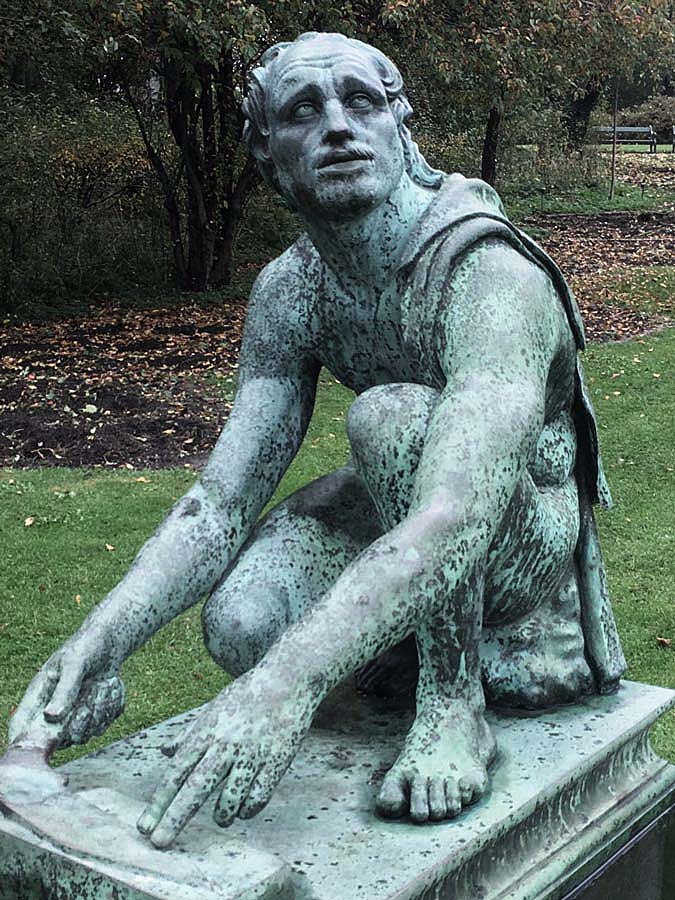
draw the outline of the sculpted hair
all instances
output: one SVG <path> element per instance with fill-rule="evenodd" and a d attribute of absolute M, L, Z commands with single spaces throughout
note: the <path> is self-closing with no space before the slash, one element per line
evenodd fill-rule
<path fill-rule="evenodd" d="M 243 141 L 257 161 L 259 169 L 268 184 L 279 191 L 274 164 L 269 153 L 269 127 L 266 114 L 267 93 L 275 77 L 275 70 L 286 52 L 291 46 L 323 36 L 316 32 L 305 32 L 294 41 L 275 44 L 263 54 L 260 65 L 251 73 L 247 94 L 243 104 L 244 120 Z M 402 76 L 392 61 L 379 50 L 363 42 L 336 33 L 329 37 L 340 39 L 374 63 L 387 97 L 393 115 L 397 123 L 404 154 L 406 170 L 413 181 L 422 186 L 436 188 L 440 185 L 445 174 L 432 168 L 423 157 L 406 124 L 414 112 L 405 94 Z"/>

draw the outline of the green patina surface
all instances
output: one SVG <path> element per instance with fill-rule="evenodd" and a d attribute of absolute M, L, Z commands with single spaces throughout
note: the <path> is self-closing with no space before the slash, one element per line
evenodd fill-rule
<path fill-rule="evenodd" d="M 139 830 L 155 848 L 168 848 L 212 795 L 215 822 L 226 827 L 263 811 L 328 693 L 353 673 L 368 692 L 393 695 L 416 687 L 416 715 L 367 812 L 424 823 L 452 819 L 484 796 L 505 772 L 485 703 L 534 710 L 617 689 L 624 664 L 608 599 L 591 505 L 610 502 L 598 454 L 596 428 L 577 357 L 584 334 L 573 299 L 553 261 L 506 220 L 498 196 L 485 184 L 431 170 L 405 127 L 411 112 L 398 71 L 379 51 L 337 35 L 308 35 L 266 53 L 246 102 L 246 140 L 267 178 L 304 219 L 308 232 L 259 275 L 249 304 L 234 409 L 205 469 L 140 552 L 130 570 L 34 679 L 12 721 L 12 744 L 3 766 L 31 767 L 37 784 L 2 788 L 4 807 L 17 813 L 54 795 L 44 761 L 54 749 L 104 731 L 124 707 L 121 663 L 164 625 L 207 594 L 203 618 L 205 643 L 216 662 L 238 678 L 170 738 L 146 808 L 136 810 Z M 301 489 L 257 521 L 307 432 L 322 365 L 357 395 L 346 424 L 352 455 L 346 466 Z M 96 813 L 92 830 L 103 834 L 104 822 Z"/>

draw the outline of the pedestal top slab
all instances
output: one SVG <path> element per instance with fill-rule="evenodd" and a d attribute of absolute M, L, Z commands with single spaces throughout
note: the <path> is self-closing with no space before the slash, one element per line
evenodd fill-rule
<path fill-rule="evenodd" d="M 608 833 L 635 818 L 672 788 L 675 770 L 651 754 L 646 735 L 652 722 L 673 703 L 673 691 L 625 682 L 616 696 L 589 698 L 585 703 L 534 716 L 491 715 L 499 750 L 488 795 L 458 819 L 424 826 L 380 820 L 374 813 L 374 798 L 385 772 L 394 761 L 412 713 L 373 702 L 342 688 L 327 701 L 293 764 L 280 783 L 268 807 L 254 819 L 221 830 L 212 822 L 212 802 L 199 812 L 169 851 L 156 851 L 133 826 L 167 762 L 159 747 L 195 713 L 184 714 L 61 768 L 71 776 L 66 790 L 31 811 L 39 836 L 16 817 L 0 818 L 0 868 L 10 874 L 33 871 L 46 881 L 62 870 L 83 883 L 114 884 L 120 898 L 152 897 L 167 900 L 255 900 L 277 898 L 308 900 L 408 900 L 415 898 L 522 898 L 540 896 L 565 868 L 579 864 Z"/>

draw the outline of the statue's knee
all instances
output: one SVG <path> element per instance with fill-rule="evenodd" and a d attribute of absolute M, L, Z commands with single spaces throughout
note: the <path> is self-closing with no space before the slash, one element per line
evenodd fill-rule
<path fill-rule="evenodd" d="M 377 385 L 366 391 L 357 398 L 349 409 L 347 420 L 347 430 L 352 450 L 358 455 L 372 448 L 381 448 L 384 442 L 391 440 L 398 444 L 401 440 L 416 440 L 425 433 L 432 412 L 439 398 L 439 392 L 430 387 L 408 383 Z"/>
<path fill-rule="evenodd" d="M 265 652 L 264 624 L 259 609 L 251 603 L 242 603 L 242 592 L 235 589 L 231 590 L 224 586 L 217 590 L 205 603 L 202 612 L 202 626 L 205 645 L 215 662 L 232 676 L 238 676 L 254 667 Z"/>

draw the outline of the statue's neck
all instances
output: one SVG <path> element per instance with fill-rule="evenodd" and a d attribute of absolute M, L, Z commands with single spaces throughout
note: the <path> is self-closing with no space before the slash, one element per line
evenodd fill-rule
<path fill-rule="evenodd" d="M 412 230 L 435 195 L 436 191 L 418 186 L 405 174 L 395 191 L 379 206 L 358 218 L 339 223 L 322 220 L 306 219 L 308 233 L 322 258 L 336 274 L 342 283 L 353 288 L 365 285 L 382 291 L 396 268 L 402 252 Z"/>

